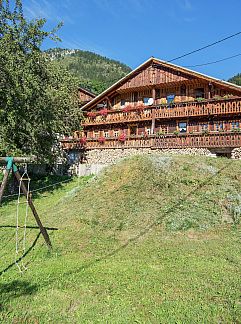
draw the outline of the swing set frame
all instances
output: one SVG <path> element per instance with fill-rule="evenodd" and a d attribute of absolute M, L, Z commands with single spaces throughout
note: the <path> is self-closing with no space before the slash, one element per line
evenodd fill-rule
<path fill-rule="evenodd" d="M 20 174 L 18 168 L 15 163 L 29 163 L 34 161 L 36 159 L 33 157 L 14 157 L 9 156 L 5 157 L 0 157 L 0 163 L 5 163 L 7 164 L 2 183 L 0 189 L 0 205 L 1 205 L 3 194 L 7 184 L 8 176 L 10 175 L 11 171 L 15 177 L 16 178 L 21 189 L 27 200 L 28 204 L 32 211 L 34 217 L 42 235 L 43 235 L 46 244 L 49 250 L 51 250 L 52 246 L 47 230 L 43 225 L 39 217 L 36 209 L 33 203 L 31 195 L 23 182 Z"/>

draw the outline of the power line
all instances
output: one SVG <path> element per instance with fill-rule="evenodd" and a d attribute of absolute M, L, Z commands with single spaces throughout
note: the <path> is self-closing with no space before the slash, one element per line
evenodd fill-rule
<path fill-rule="evenodd" d="M 205 46 L 192 51 L 175 58 L 168 61 L 166 62 L 172 62 L 179 59 L 187 56 L 202 50 L 208 48 L 224 41 L 231 38 L 236 36 L 240 34 L 241 34 L 241 31 L 226 37 L 213 43 L 209 44 Z"/>
<path fill-rule="evenodd" d="M 241 53 L 228 57 L 218 60 L 206 63 L 199 64 L 193 65 L 184 66 L 182 67 L 188 68 L 193 67 L 197 67 L 209 65 L 217 63 L 231 59 L 236 57 L 241 56 Z"/>
<path fill-rule="evenodd" d="M 70 178 L 59 182 L 57 182 L 53 184 L 49 185 L 36 189 L 35 189 L 31 191 L 32 193 L 35 192 L 41 191 L 48 188 L 53 187 L 59 184 L 65 183 L 72 180 L 72 178 Z M 8 198 L 13 197 L 18 195 L 18 193 L 14 194 L 12 194 L 3 196 L 2 198 Z"/>

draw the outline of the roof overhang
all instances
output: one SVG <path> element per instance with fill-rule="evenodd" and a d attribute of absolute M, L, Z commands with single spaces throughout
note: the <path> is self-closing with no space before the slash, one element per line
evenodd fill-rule
<path fill-rule="evenodd" d="M 241 86 L 240 86 L 212 77 L 206 75 L 186 68 L 164 61 L 158 59 L 153 57 L 151 57 L 146 61 L 111 86 L 82 107 L 81 110 L 85 110 L 89 108 L 103 100 L 108 96 L 112 95 L 117 89 L 129 79 L 135 76 L 141 71 L 152 64 L 156 64 L 166 68 L 169 68 L 180 72 L 198 79 L 201 79 L 224 88 L 240 92 L 241 96 Z"/>

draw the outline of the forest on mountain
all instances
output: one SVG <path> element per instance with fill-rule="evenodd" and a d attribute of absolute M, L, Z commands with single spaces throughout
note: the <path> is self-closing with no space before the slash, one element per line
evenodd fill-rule
<path fill-rule="evenodd" d="M 45 51 L 50 55 L 51 59 L 57 60 L 60 64 L 66 68 L 73 75 L 79 80 L 79 85 L 84 88 L 96 94 L 98 94 L 102 92 L 114 83 L 123 77 L 132 70 L 131 68 L 125 64 L 115 60 L 107 58 L 89 51 L 85 51 L 77 49 L 72 49 L 52 48 Z M 241 73 L 239 73 L 227 80 L 230 82 L 241 86 Z"/>
<path fill-rule="evenodd" d="M 74 76 L 78 78 L 80 86 L 85 88 L 96 94 L 100 93 L 123 77 L 132 70 L 131 68 L 124 64 L 115 60 L 107 58 L 89 51 L 64 49 L 58 48 L 54 48 L 46 51 L 50 56 L 51 58 L 56 60 L 60 62 L 62 66 L 66 67 Z"/>
<path fill-rule="evenodd" d="M 238 73 L 238 74 L 229 79 L 228 82 L 230 82 L 238 85 L 241 86 L 241 73 Z"/>

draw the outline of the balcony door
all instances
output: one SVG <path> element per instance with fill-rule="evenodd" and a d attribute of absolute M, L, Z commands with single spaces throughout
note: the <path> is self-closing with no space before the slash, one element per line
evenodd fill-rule
<path fill-rule="evenodd" d="M 132 136 L 136 136 L 137 134 L 137 130 L 138 128 L 136 124 L 134 125 L 130 125 L 129 128 L 129 135 Z"/>

